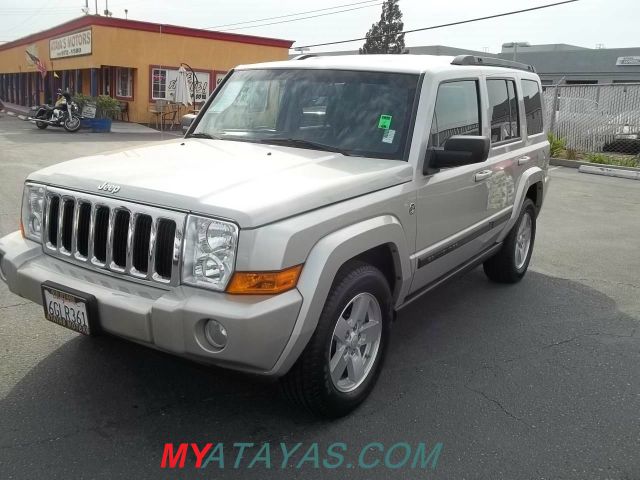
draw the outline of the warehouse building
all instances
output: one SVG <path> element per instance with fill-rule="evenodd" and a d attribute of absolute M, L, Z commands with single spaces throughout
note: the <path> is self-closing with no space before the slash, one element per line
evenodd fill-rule
<path fill-rule="evenodd" d="M 406 48 L 406 53 L 422 55 L 442 55 L 447 56 L 468 55 L 491 56 L 533 65 L 541 78 L 543 85 L 570 84 L 640 83 L 640 47 L 632 48 L 589 48 L 566 44 L 551 44 L 531 45 L 525 42 L 503 44 L 500 54 L 440 45 L 414 46 Z M 358 54 L 358 50 L 322 52 L 304 52 L 321 55 L 343 55 Z"/>
<path fill-rule="evenodd" d="M 512 43 L 503 45 L 499 58 L 511 60 L 515 59 L 520 62 L 533 65 L 541 78 L 543 85 L 561 84 L 576 85 L 622 83 L 640 83 L 640 47 L 632 48 L 588 48 L 564 44 L 534 45 L 520 44 L 516 46 Z"/>
<path fill-rule="evenodd" d="M 196 102 L 202 102 L 230 69 L 239 64 L 262 62 L 286 59 L 292 41 L 247 35 L 243 35 L 91 15 L 87 15 L 68 22 L 14 41 L 0 45 L 0 100 L 24 106 L 32 106 L 51 101 L 58 88 L 91 96 L 108 95 L 121 101 L 128 114 L 127 119 L 134 122 L 149 123 L 153 121 L 154 104 L 158 101 L 171 102 L 175 87 L 178 70 L 182 64 L 187 68 Z"/>

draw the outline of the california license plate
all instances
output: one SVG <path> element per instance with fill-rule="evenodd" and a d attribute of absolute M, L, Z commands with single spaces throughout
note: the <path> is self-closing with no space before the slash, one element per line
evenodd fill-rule
<path fill-rule="evenodd" d="M 45 318 L 50 321 L 75 331 L 89 336 L 92 332 L 90 320 L 91 306 L 95 299 L 93 296 L 88 295 L 69 289 L 63 287 L 53 286 L 47 282 L 42 285 L 43 305 Z"/>

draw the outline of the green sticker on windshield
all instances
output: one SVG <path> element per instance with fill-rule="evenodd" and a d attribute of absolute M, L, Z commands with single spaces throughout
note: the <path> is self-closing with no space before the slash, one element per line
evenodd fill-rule
<path fill-rule="evenodd" d="M 391 125 L 392 116 L 390 115 L 382 115 L 379 117 L 378 128 L 383 129 L 389 129 Z"/>

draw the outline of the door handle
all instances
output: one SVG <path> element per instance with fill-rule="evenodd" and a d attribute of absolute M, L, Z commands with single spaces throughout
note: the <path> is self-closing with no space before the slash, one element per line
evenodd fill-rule
<path fill-rule="evenodd" d="M 531 160 L 532 159 L 528 156 L 523 156 L 519 158 L 517 162 L 519 166 L 525 164 Z"/>
<path fill-rule="evenodd" d="M 483 170 L 476 173 L 475 174 L 474 179 L 476 182 L 481 181 L 485 179 L 490 177 L 493 173 L 493 171 L 491 170 Z"/>

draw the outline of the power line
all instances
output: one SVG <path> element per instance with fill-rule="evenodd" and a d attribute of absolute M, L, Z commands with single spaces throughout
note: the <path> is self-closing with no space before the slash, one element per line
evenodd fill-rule
<path fill-rule="evenodd" d="M 313 10 L 283 15 L 253 20 L 220 25 L 209 27 L 204 28 L 205 30 L 222 28 L 226 27 L 249 24 L 278 19 L 307 14 L 314 13 L 331 10 L 363 4 L 367 3 L 371 3 L 379 0 L 369 0 L 365 1 L 361 1 L 353 3 L 340 5 Z"/>
<path fill-rule="evenodd" d="M 513 11 L 482 17 L 470 19 L 433 26 L 407 30 L 397 33 L 400 34 L 404 34 L 436 29 L 450 26 L 454 26 L 473 22 L 491 19 L 533 11 L 552 7 L 565 4 L 576 2 L 580 0 L 567 0 L 563 1 L 525 9 Z M 333 45 L 365 40 L 367 39 L 367 37 L 363 37 L 353 39 L 329 42 L 292 47 L 297 49 Z M 382 34 L 369 37 L 370 38 L 381 38 L 389 35 Z"/>
<path fill-rule="evenodd" d="M 42 12 L 47 5 L 47 0 L 46 0 L 40 5 L 42 6 L 38 7 L 36 11 L 21 22 L 15 25 L 7 31 L 3 32 L 6 33 L 10 33 L 23 26 L 24 25 L 33 18 Z M 54 3 L 54 7 L 56 7 L 60 0 L 55 0 Z"/>
<path fill-rule="evenodd" d="M 261 27 L 272 25 L 287 23 L 308 19 L 316 18 L 325 16 L 347 12 L 357 10 L 374 6 L 380 5 L 384 2 L 378 2 L 367 5 L 336 11 L 320 14 L 280 21 L 244 27 L 240 27 L 229 29 L 225 29 L 217 30 L 222 32 Z"/>

